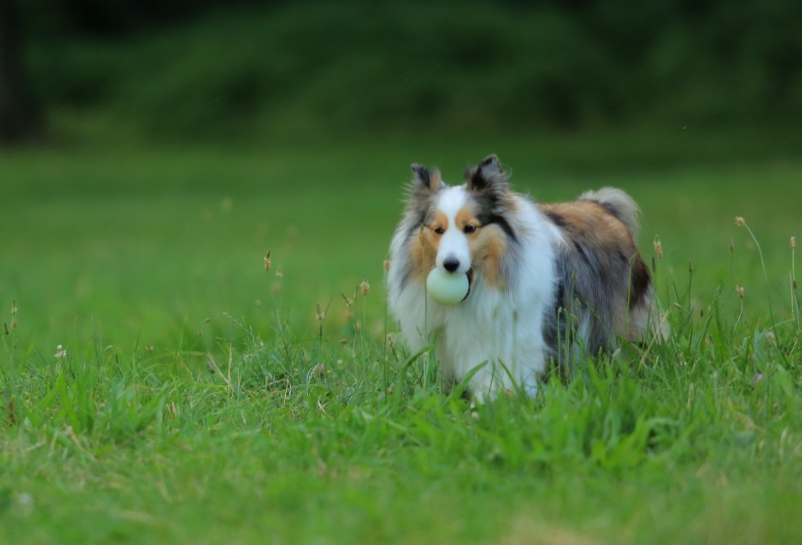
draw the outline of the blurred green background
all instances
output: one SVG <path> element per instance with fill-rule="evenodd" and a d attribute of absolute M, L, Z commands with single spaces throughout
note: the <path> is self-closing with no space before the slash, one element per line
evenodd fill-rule
<path fill-rule="evenodd" d="M 26 105 L 29 119 L 14 130 L 9 119 L 19 116 L 3 111 L 3 135 L 24 131 L 21 125 L 37 123 L 64 140 L 85 139 L 176 142 L 258 143 L 371 133 L 481 131 L 543 133 L 633 126 L 669 129 L 716 127 L 798 127 L 802 120 L 802 4 L 789 0 L 658 0 L 640 3 L 597 0 L 492 2 L 435 0 L 405 2 L 309 1 L 278 2 L 190 0 L 3 0 L 3 54 L 6 58 L 4 74 L 3 110 Z M 20 96 L 10 101 L 10 89 Z"/>
<path fill-rule="evenodd" d="M 438 165 L 453 183 L 466 166 L 495 151 L 510 166 L 516 187 L 544 200 L 569 199 L 594 186 L 617 185 L 632 193 L 645 210 L 640 246 L 650 260 L 653 236 L 660 234 L 674 281 L 685 286 L 688 259 L 695 263 L 700 290 L 709 296 L 720 286 L 763 281 L 754 246 L 733 226 L 732 217 L 742 213 L 764 241 L 772 295 L 780 306 L 788 299 L 788 236 L 799 234 L 802 193 L 802 37 L 802 2 L 774 0 L 710 0 L 495 2 L 433 0 L 401 3 L 296 1 L 278 2 L 187 0 L 0 0 L 0 316 L 7 325 L 18 320 L 23 345 L 48 357 L 56 344 L 85 345 L 90 334 L 112 343 L 164 350 L 215 350 L 244 327 L 264 331 L 278 310 L 293 323 L 314 324 L 316 305 L 330 306 L 331 332 L 345 335 L 355 324 L 341 298 L 365 278 L 371 282 L 374 296 L 356 316 L 376 333 L 392 328 L 384 314 L 382 265 L 412 161 Z M 271 250 L 275 269 L 265 273 L 261 258 Z M 296 330 L 314 336 L 315 326 Z"/>

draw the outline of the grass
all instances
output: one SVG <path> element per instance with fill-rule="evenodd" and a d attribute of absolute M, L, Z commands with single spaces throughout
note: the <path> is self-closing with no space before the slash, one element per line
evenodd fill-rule
<path fill-rule="evenodd" d="M 799 306 L 789 282 L 794 260 L 788 237 L 798 235 L 801 162 L 792 159 L 702 160 L 665 164 L 644 153 L 631 162 L 594 161 L 598 141 L 556 144 L 521 140 L 487 148 L 481 142 L 439 149 L 426 142 L 255 151 L 38 151 L 1 156 L 0 320 L 9 328 L 0 348 L 0 543 L 274 542 L 279 543 L 787 543 L 800 541 L 802 414 Z M 385 311 L 382 265 L 410 161 L 438 163 L 450 179 L 491 150 L 513 168 L 515 185 L 545 200 L 570 198 L 590 187 L 612 184 L 628 189 L 645 210 L 640 250 L 656 267 L 658 290 L 673 327 L 670 341 L 643 354 L 623 354 L 569 385 L 555 385 L 539 400 L 510 396 L 477 408 L 439 389 L 426 355 L 416 358 L 385 336 L 394 329 Z M 659 234 L 663 257 L 657 258 L 651 242 Z M 357 289 L 364 278 L 371 284 L 367 296 Z M 264 271 L 265 252 L 271 251 L 271 272 Z"/>

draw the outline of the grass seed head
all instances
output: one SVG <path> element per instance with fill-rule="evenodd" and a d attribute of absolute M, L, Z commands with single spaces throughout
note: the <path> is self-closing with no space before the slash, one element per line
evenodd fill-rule
<path fill-rule="evenodd" d="M 745 294 L 745 292 L 744 287 L 738 284 L 736 284 L 735 289 L 737 294 L 739 298 L 743 299 Z"/>
<path fill-rule="evenodd" d="M 11 311 L 11 315 L 13 316 L 17 314 L 18 308 L 16 304 L 16 301 L 12 301 Z"/>
<path fill-rule="evenodd" d="M 740 227 L 746 225 L 745 219 L 741 216 L 736 216 L 735 219 L 735 224 Z"/>
<path fill-rule="evenodd" d="M 58 360 L 65 358 L 67 354 L 67 350 L 63 348 L 61 344 L 57 345 L 57 351 L 54 357 Z"/>
<path fill-rule="evenodd" d="M 389 258 L 387 259 L 385 259 L 383 263 L 383 268 L 385 272 L 389 272 L 391 264 L 391 262 Z"/>
<path fill-rule="evenodd" d="M 663 259 L 663 254 L 661 242 L 658 235 L 655 235 L 654 242 L 653 241 L 655 253 L 659 259 Z"/>
<path fill-rule="evenodd" d="M 271 252 L 269 250 L 264 257 L 263 262 L 264 260 L 264 268 L 266 272 L 270 272 L 272 268 L 271 256 Z"/>
<path fill-rule="evenodd" d="M 13 399 L 7 401 L 7 413 L 9 422 L 12 426 L 17 424 L 16 413 L 16 408 Z"/>
<path fill-rule="evenodd" d="M 367 279 L 363 279 L 359 286 L 360 292 L 361 292 L 363 296 L 367 296 L 369 294 L 370 290 L 370 285 Z"/>

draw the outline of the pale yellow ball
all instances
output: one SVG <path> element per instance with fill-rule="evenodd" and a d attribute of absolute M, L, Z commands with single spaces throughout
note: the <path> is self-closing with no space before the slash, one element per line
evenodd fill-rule
<path fill-rule="evenodd" d="M 444 305 L 455 305 L 464 300 L 468 293 L 470 288 L 469 281 L 466 274 L 451 274 L 436 266 L 429 274 L 427 278 L 426 284 L 429 295 L 437 302 Z"/>

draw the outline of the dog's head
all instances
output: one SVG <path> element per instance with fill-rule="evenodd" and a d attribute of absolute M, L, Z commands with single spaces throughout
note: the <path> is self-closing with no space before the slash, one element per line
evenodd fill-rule
<path fill-rule="evenodd" d="M 512 216 L 514 204 L 508 178 L 496 156 L 492 154 L 476 166 L 466 170 L 464 185 L 450 187 L 444 183 L 439 172 L 417 164 L 412 165 L 413 179 L 409 194 L 408 211 L 415 219 L 410 250 L 413 266 L 423 280 L 434 267 L 439 267 L 448 272 L 467 274 L 472 282 L 475 276 L 494 286 L 501 281 L 501 266 L 508 248 L 516 239 Z"/>

